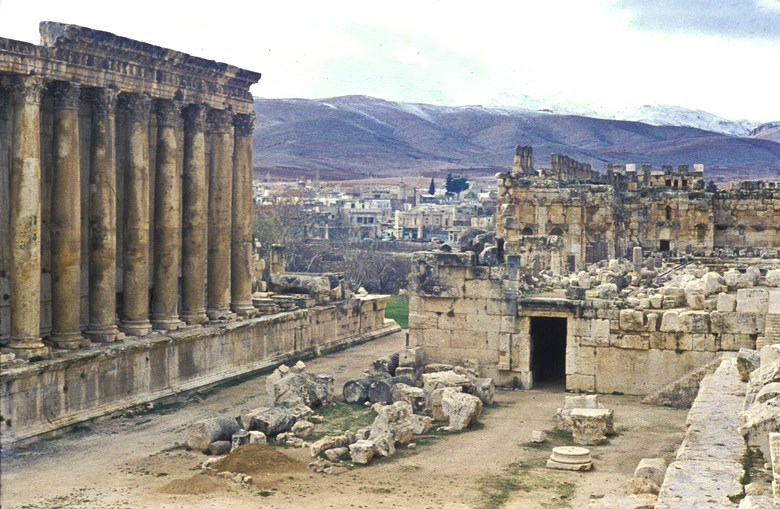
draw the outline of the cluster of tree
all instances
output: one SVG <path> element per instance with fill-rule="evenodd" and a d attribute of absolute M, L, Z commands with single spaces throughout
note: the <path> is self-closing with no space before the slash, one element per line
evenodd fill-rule
<path fill-rule="evenodd" d="M 453 177 L 451 173 L 449 173 L 446 179 L 445 186 L 447 193 L 459 195 L 462 192 L 468 189 L 470 185 L 466 177 Z"/>

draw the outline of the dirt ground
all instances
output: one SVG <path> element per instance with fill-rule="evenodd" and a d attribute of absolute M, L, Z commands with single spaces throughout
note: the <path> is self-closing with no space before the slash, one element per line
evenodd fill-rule
<path fill-rule="evenodd" d="M 336 475 L 315 474 L 290 462 L 284 470 L 255 475 L 253 485 L 239 485 L 227 479 L 199 474 L 199 465 L 207 456 L 178 447 L 190 422 L 218 414 L 237 415 L 240 411 L 268 404 L 263 376 L 215 391 L 209 391 L 181 406 L 160 406 L 152 413 L 102 420 L 61 436 L 2 452 L 0 505 L 4 508 L 222 508 L 226 507 L 303 508 L 585 508 L 592 497 L 624 493 L 628 478 L 641 458 L 662 456 L 670 461 L 683 436 L 686 411 L 641 405 L 638 397 L 605 395 L 600 400 L 615 412 L 616 435 L 605 445 L 591 447 L 595 467 L 593 471 L 580 473 L 547 470 L 544 465 L 553 444 L 563 444 L 564 437 L 552 433 L 553 443 L 535 447 L 528 443 L 532 430 L 553 430 L 553 415 L 565 396 L 561 390 L 497 391 L 495 404 L 487 408 L 475 429 L 419 442 L 416 448 L 400 449 L 395 457 L 377 461 L 366 467 L 343 469 Z M 404 334 L 400 333 L 307 363 L 311 372 L 335 374 L 338 392 L 346 380 L 361 373 L 374 358 L 398 350 L 404 346 Z M 305 466 L 310 459 L 304 449 L 273 448 Z"/>

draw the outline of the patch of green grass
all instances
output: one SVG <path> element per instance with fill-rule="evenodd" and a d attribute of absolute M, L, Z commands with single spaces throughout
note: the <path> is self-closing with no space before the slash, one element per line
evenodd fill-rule
<path fill-rule="evenodd" d="M 745 451 L 742 457 L 742 462 L 744 470 L 743 475 L 741 480 L 741 484 L 746 485 L 751 483 L 752 479 L 752 475 L 751 471 L 753 467 L 754 461 L 753 454 L 750 448 L 746 447 Z"/>
<path fill-rule="evenodd" d="M 336 402 L 336 403 L 320 408 L 318 413 L 323 417 L 324 422 L 316 426 L 314 434 L 306 439 L 310 442 L 318 440 L 323 437 L 329 435 L 339 435 L 348 430 L 355 430 L 371 426 L 377 414 L 372 409 L 361 404 L 355 404 Z"/>
<path fill-rule="evenodd" d="M 532 469 L 530 465 L 519 463 L 512 463 L 500 474 L 488 476 L 480 480 L 481 501 L 479 507 L 483 509 L 499 509 L 507 503 L 514 493 L 519 492 L 532 493 L 530 492 L 545 491 L 547 495 L 558 499 L 554 507 L 559 508 L 570 507 L 568 500 L 572 497 L 575 487 L 574 483 L 557 479 L 550 476 L 546 471 Z"/>
<path fill-rule="evenodd" d="M 401 328 L 408 329 L 409 303 L 408 298 L 401 296 L 391 296 L 388 301 L 385 313 L 386 318 L 395 320 Z"/>
<path fill-rule="evenodd" d="M 272 491 L 262 490 L 257 493 L 257 494 L 262 497 L 268 497 L 273 495 L 275 493 Z"/>
<path fill-rule="evenodd" d="M 573 441 L 572 433 L 570 432 L 562 431 L 556 428 L 552 428 L 545 432 L 549 440 L 555 445 L 570 445 Z"/>

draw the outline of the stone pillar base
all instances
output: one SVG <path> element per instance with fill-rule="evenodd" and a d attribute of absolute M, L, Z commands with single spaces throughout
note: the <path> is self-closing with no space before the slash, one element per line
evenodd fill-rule
<path fill-rule="evenodd" d="M 229 309 L 226 308 L 222 309 L 213 309 L 206 311 L 210 322 L 222 322 L 231 321 L 236 319 L 236 314 L 232 313 Z"/>
<path fill-rule="evenodd" d="M 90 343 L 89 339 L 85 338 L 81 333 L 63 333 L 59 334 L 53 334 L 49 337 L 48 342 L 57 349 L 63 349 L 70 350 L 88 346 Z"/>
<path fill-rule="evenodd" d="M 14 354 L 16 358 L 23 359 L 29 359 L 35 357 L 49 357 L 51 354 L 51 348 L 44 345 L 41 339 L 39 338 L 33 340 L 15 341 L 9 347 L 9 353 Z"/>
<path fill-rule="evenodd" d="M 193 325 L 202 324 L 208 322 L 209 318 L 205 311 L 203 310 L 189 313 L 183 313 L 180 318 L 188 325 Z"/>
<path fill-rule="evenodd" d="M 155 317 L 153 316 L 151 320 L 152 328 L 156 330 L 172 331 L 180 329 L 184 327 L 185 323 L 181 321 L 178 317 Z"/>
<path fill-rule="evenodd" d="M 122 321 L 121 324 L 122 331 L 128 336 L 144 336 L 150 334 L 152 331 L 152 323 L 148 320 L 138 320 L 132 321 L 128 320 L 126 321 Z"/>
<path fill-rule="evenodd" d="M 94 326 L 90 325 L 88 330 L 84 334 L 87 338 L 93 342 L 107 343 L 115 341 L 122 338 L 119 337 L 119 331 L 116 326 L 112 325 L 108 326 Z"/>
<path fill-rule="evenodd" d="M 241 317 L 248 318 L 252 318 L 257 314 L 257 310 L 251 302 L 241 303 L 232 303 L 231 306 L 232 311 L 237 315 Z"/>

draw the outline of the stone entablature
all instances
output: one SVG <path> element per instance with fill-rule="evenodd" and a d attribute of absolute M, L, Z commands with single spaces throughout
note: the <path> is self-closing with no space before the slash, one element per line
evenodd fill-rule
<path fill-rule="evenodd" d="M 234 113 L 253 114 L 253 100 L 248 88 L 260 79 L 261 74 L 227 64 L 201 58 L 101 31 L 74 25 L 43 21 L 40 26 L 41 46 L 0 37 L 0 74 L 37 75 L 53 81 L 77 82 L 86 87 L 116 88 L 120 91 L 147 94 L 154 98 L 175 99 L 188 103 L 204 103 L 214 108 L 231 108 Z"/>

